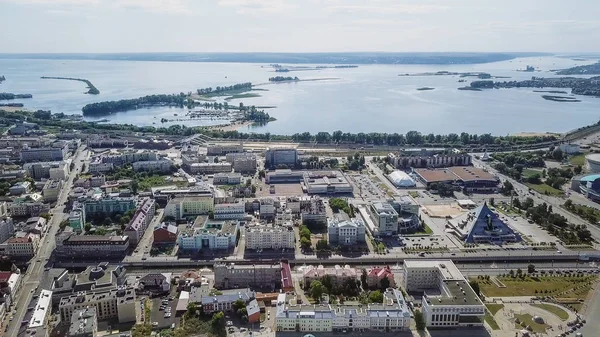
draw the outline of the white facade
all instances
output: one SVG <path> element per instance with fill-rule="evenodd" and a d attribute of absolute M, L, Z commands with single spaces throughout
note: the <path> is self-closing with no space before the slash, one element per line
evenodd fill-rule
<path fill-rule="evenodd" d="M 70 160 L 69 158 L 68 162 L 61 162 L 58 167 L 53 167 L 49 169 L 49 175 L 50 179 L 57 180 L 67 180 L 69 173 Z"/>
<path fill-rule="evenodd" d="M 24 237 L 16 238 L 12 238 L 7 241 L 7 248 L 8 252 L 11 257 L 21 257 L 25 258 L 29 257 L 33 257 L 38 248 L 40 239 L 39 235 L 35 234 L 28 234 Z"/>
<path fill-rule="evenodd" d="M 246 216 L 245 209 L 245 205 L 242 203 L 229 203 L 225 204 L 218 204 L 214 205 L 214 209 L 213 213 L 214 215 L 214 219 L 220 219 L 224 220 L 231 219 L 238 219 L 242 218 Z"/>
<path fill-rule="evenodd" d="M 214 198 L 211 196 L 196 196 L 192 197 L 182 197 L 171 199 L 166 206 L 164 210 L 164 217 L 173 217 L 173 219 L 178 220 L 193 216 L 201 215 L 205 215 L 214 210 Z"/>
<path fill-rule="evenodd" d="M 288 249 L 294 248 L 295 234 L 292 227 L 256 226 L 247 226 L 245 234 L 245 244 L 247 249 L 279 249 L 283 248 Z"/>
<path fill-rule="evenodd" d="M 113 170 L 114 168 L 114 164 L 110 162 L 104 163 L 104 161 L 103 163 L 99 157 L 97 160 L 90 162 L 88 169 L 90 173 L 100 173 L 109 172 Z"/>
<path fill-rule="evenodd" d="M 226 250 L 236 247 L 239 225 L 237 221 L 228 222 L 230 221 L 218 225 L 206 223 L 204 227 L 196 228 L 187 233 L 183 233 L 179 236 L 178 241 L 181 250 L 189 252 L 196 252 L 204 250 Z"/>
<path fill-rule="evenodd" d="M 344 245 L 353 245 L 359 243 L 365 242 L 365 235 L 366 235 L 364 222 L 357 218 L 353 218 L 346 221 L 340 221 L 336 219 L 328 219 L 328 239 L 330 244 L 337 245 L 335 244 Z"/>
<path fill-rule="evenodd" d="M 241 184 L 242 177 L 240 173 L 224 172 L 220 172 L 222 173 L 217 173 L 214 175 L 213 182 L 215 184 L 220 184 L 237 185 Z"/>
<path fill-rule="evenodd" d="M 439 295 L 429 295 L 425 292 L 422 299 L 422 310 L 427 326 L 433 328 L 450 328 L 472 326 L 482 326 L 485 307 L 453 262 L 449 260 L 437 261 L 413 260 L 404 260 L 404 287 L 406 291 L 425 291 L 431 289 L 439 289 Z"/>

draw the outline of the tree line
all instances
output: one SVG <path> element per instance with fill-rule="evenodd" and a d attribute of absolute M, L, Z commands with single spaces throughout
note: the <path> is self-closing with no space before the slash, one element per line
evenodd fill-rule
<path fill-rule="evenodd" d="M 276 77 L 271 77 L 268 79 L 270 82 L 274 82 L 291 81 L 297 81 L 301 80 L 297 77 L 293 77 L 289 76 L 288 77 L 280 76 L 274 76 Z"/>
<path fill-rule="evenodd" d="M 87 104 L 82 109 L 83 115 L 100 115 L 123 111 L 134 110 L 140 107 L 144 107 L 160 105 L 176 105 L 182 108 L 185 104 L 186 100 L 185 94 L 182 93 L 177 95 L 173 94 L 167 95 L 169 94 L 149 95 L 134 99 L 127 99 L 115 101 L 109 101 Z"/>
<path fill-rule="evenodd" d="M 62 77 L 47 77 L 43 76 L 42 79 L 50 79 L 67 80 L 85 82 L 88 88 L 88 94 L 92 94 L 96 95 L 100 93 L 100 92 L 89 80 L 85 79 L 78 78 Z"/>
<path fill-rule="evenodd" d="M 252 83 L 250 82 L 246 82 L 244 83 L 240 83 L 228 86 L 216 86 L 213 90 L 213 87 L 209 87 L 201 89 L 197 89 L 197 94 L 200 95 L 204 95 L 217 94 L 229 91 L 246 89 L 250 89 L 252 87 Z"/>

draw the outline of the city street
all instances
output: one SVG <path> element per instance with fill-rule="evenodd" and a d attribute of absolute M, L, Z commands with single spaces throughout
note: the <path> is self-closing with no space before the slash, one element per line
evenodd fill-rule
<path fill-rule="evenodd" d="M 32 259 L 28 269 L 25 273 L 22 283 L 21 291 L 15 302 L 16 312 L 12 321 L 10 322 L 7 336 L 17 336 L 20 330 L 25 330 L 27 325 L 21 323 L 31 300 L 39 285 L 45 267 L 51 265 L 50 257 L 55 246 L 55 236 L 59 228 L 60 223 L 67 217 L 64 213 L 64 206 L 72 186 L 74 180 L 80 171 L 82 166 L 82 159 L 87 156 L 87 150 L 84 150 L 84 144 L 78 148 L 73 156 L 75 166 L 64 185 L 60 193 L 55 207 L 50 212 L 52 215 L 48 225 L 48 232 L 40 243 L 36 256 Z"/>

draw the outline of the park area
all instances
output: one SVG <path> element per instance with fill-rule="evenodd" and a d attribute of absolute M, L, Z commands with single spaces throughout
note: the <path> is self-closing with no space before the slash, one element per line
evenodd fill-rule
<path fill-rule="evenodd" d="M 520 277 L 516 272 L 513 276 L 507 275 L 488 280 L 484 279 L 474 280 L 479 283 L 481 293 L 488 297 L 541 296 L 547 296 L 562 299 L 566 298 L 576 300 L 585 300 L 589 291 L 593 288 L 596 278 L 595 276 L 576 274 L 556 276 L 535 276 L 523 274 Z"/>

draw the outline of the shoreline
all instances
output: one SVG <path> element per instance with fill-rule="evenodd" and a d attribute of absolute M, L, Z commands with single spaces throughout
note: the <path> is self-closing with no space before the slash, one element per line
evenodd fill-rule
<path fill-rule="evenodd" d="M 251 121 L 244 121 L 242 122 L 231 122 L 233 123 L 224 124 L 209 126 L 204 127 L 205 130 L 210 131 L 220 131 L 224 132 L 237 131 L 242 128 L 245 128 L 255 123 Z"/>

